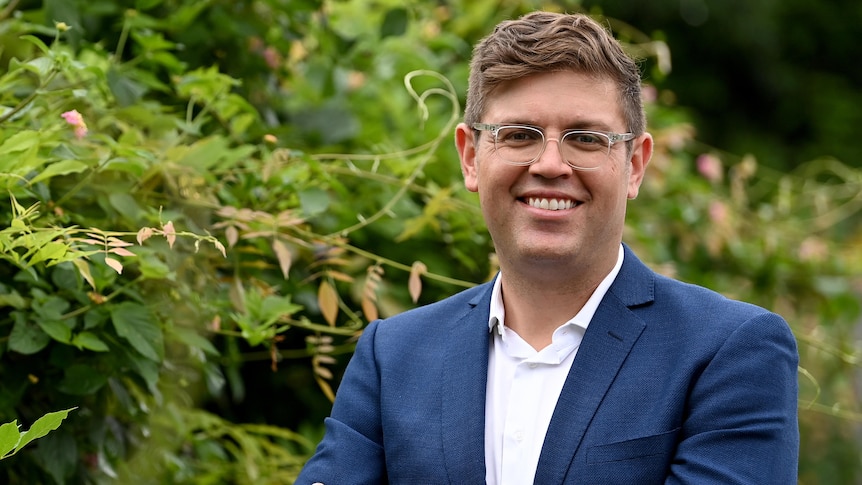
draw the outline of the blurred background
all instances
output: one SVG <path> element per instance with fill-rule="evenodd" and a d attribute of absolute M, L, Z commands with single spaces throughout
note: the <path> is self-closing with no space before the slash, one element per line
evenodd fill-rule
<path fill-rule="evenodd" d="M 630 206 L 625 239 L 653 269 L 777 311 L 788 320 L 800 344 L 800 484 L 862 484 L 860 391 L 862 263 L 862 151 L 855 131 L 862 125 L 862 68 L 853 59 L 862 13 L 859 2 L 662 0 L 658 1 L 402 0 L 0 0 L 0 419 L 27 428 L 45 413 L 74 408 L 59 428 L 10 456 L 0 452 L 0 482 L 13 484 L 144 483 L 291 483 L 321 436 L 322 422 L 356 339 L 368 321 L 431 302 L 493 277 L 497 263 L 474 195 L 464 190 L 451 134 L 462 113 L 471 47 L 500 21 L 537 9 L 588 13 L 601 20 L 643 65 L 648 122 L 658 145 L 641 194 Z"/>

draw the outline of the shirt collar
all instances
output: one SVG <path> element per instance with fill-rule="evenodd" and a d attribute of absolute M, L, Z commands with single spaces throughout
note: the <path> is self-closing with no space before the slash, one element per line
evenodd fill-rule
<path fill-rule="evenodd" d="M 618 274 L 621 268 L 624 257 L 624 251 L 621 243 L 619 248 L 618 257 L 615 265 L 605 278 L 601 282 L 585 304 L 575 316 L 563 325 L 574 324 L 586 329 L 593 317 L 600 303 Z M 488 325 L 490 333 L 496 328 L 499 334 L 503 336 L 503 329 L 502 327 L 505 323 L 505 309 L 503 304 L 501 280 L 503 275 L 499 272 L 495 279 L 492 291 L 490 305 L 490 313 Z"/>

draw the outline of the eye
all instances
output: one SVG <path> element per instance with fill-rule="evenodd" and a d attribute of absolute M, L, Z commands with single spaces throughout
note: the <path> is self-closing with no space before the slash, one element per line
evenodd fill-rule
<path fill-rule="evenodd" d="M 606 149 L 609 145 L 609 139 L 601 134 L 592 132 L 570 132 L 565 135 L 565 139 L 566 143 L 576 148 L 587 150 L 593 150 Z"/>
<path fill-rule="evenodd" d="M 502 127 L 497 133 L 497 142 L 500 143 L 511 146 L 516 146 L 527 145 L 539 142 L 543 139 L 541 132 L 536 130 L 524 127 Z"/>

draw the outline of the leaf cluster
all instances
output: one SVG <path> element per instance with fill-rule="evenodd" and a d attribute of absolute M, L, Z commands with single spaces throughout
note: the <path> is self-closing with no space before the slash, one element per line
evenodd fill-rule
<path fill-rule="evenodd" d="M 0 480 L 12 483 L 82 483 L 108 479 L 182 483 L 285 483 L 291 480 L 316 443 L 342 368 L 365 324 L 488 279 L 498 269 L 475 196 L 465 191 L 450 138 L 459 117 L 471 44 L 498 20 L 539 6 L 537 2 L 374 2 L 152 0 L 127 2 L 69 0 L 0 17 L 4 39 L 0 77 L 0 379 L 0 422 L 32 422 L 55 409 L 79 408 L 62 426 L 0 467 Z M 750 157 L 738 157 L 698 144 L 689 120 L 666 92 L 647 98 L 658 149 L 639 200 L 630 205 L 626 241 L 660 271 L 775 309 L 789 320 L 800 341 L 803 428 L 818 445 L 802 452 L 816 458 L 829 438 L 847 436 L 839 424 L 821 436 L 809 431 L 841 419 L 859 419 L 859 404 L 845 375 L 858 367 L 860 353 L 849 336 L 860 309 L 853 278 L 862 265 L 857 253 L 860 173 L 835 161 L 818 160 L 792 174 L 769 172 Z M 661 55 L 660 42 L 641 38 L 629 47 L 647 55 Z"/>

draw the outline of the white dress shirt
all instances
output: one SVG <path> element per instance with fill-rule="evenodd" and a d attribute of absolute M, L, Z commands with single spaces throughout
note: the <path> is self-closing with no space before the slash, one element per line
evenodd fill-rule
<path fill-rule="evenodd" d="M 586 303 L 575 316 L 555 330 L 552 337 L 552 343 L 538 352 L 506 325 L 501 282 L 502 274 L 498 275 L 493 287 L 490 306 L 489 330 L 494 335 L 490 342 L 485 414 L 485 449 L 486 483 L 490 485 L 525 485 L 533 483 L 543 442 L 560 393 L 585 332 L 599 304 L 621 268 L 624 252 L 621 245 L 615 266 L 599 285 Z"/>

